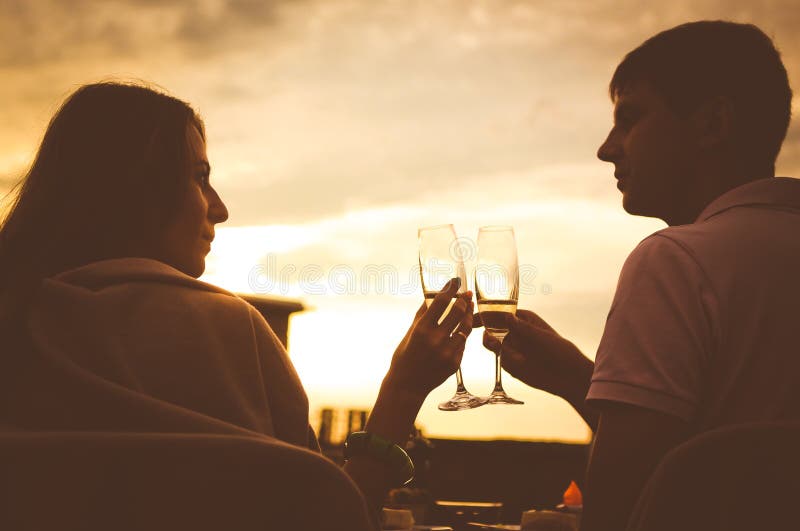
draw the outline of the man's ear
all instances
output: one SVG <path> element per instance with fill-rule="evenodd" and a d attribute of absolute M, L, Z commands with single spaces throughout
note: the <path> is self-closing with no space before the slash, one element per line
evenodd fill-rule
<path fill-rule="evenodd" d="M 712 98 L 704 102 L 692 113 L 691 122 L 695 140 L 698 147 L 708 149 L 716 148 L 729 143 L 733 132 L 734 111 L 733 106 L 729 98 L 721 96 Z"/>

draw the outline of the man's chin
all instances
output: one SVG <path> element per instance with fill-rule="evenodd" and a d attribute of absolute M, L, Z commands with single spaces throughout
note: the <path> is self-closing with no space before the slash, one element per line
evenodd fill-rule
<path fill-rule="evenodd" d="M 657 209 L 645 203 L 629 193 L 623 193 L 622 206 L 626 213 L 636 216 L 645 217 L 661 218 L 661 216 Z"/>
<path fill-rule="evenodd" d="M 640 208 L 635 199 L 628 193 L 623 192 L 622 199 L 622 206 L 626 213 L 633 215 L 640 215 Z"/>

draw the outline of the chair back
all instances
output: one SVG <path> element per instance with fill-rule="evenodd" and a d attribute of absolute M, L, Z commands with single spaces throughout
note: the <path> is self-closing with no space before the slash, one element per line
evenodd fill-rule
<path fill-rule="evenodd" d="M 797 501 L 800 494 L 800 421 L 781 421 L 738 425 L 717 429 L 697 436 L 670 451 L 658 466 L 646 485 L 629 520 L 628 531 L 662 531 L 679 529 L 685 531 L 715 530 L 736 531 L 800 529 L 800 506 Z"/>
<path fill-rule="evenodd" d="M 0 528 L 18 531 L 49 530 L 77 531 L 138 530 L 156 531 L 199 530 L 242 531 L 289 530 L 372 531 L 366 504 L 357 487 L 339 467 L 321 455 L 271 439 L 216 435 L 172 434 L 48 433 L 5 433 L 0 433 Z"/>

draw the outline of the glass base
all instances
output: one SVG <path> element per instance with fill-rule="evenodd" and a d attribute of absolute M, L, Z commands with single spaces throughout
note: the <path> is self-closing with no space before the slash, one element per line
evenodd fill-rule
<path fill-rule="evenodd" d="M 477 408 L 488 403 L 489 399 L 485 397 L 477 397 L 466 391 L 458 392 L 449 400 L 438 405 L 438 409 L 444 411 L 457 411 Z"/>
<path fill-rule="evenodd" d="M 487 402 L 489 404 L 496 404 L 519 405 L 524 404 L 524 402 L 510 397 L 503 391 L 495 391 L 488 397 Z"/>

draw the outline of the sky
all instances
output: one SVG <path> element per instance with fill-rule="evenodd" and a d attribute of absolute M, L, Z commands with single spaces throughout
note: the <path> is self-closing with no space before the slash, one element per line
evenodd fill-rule
<path fill-rule="evenodd" d="M 174 0 L 0 0 L 0 194 L 5 192 L 26 172 L 49 119 L 66 96 L 81 84 L 110 78 L 146 80 L 191 103 L 205 119 L 213 182 L 231 212 L 229 220 L 219 227 L 203 279 L 235 291 L 302 299 L 308 310 L 292 319 L 289 351 L 308 392 L 313 414 L 324 406 L 369 408 L 394 351 L 422 298 L 417 277 L 417 227 L 452 222 L 468 247 L 482 225 L 508 224 L 515 227 L 520 263 L 527 268 L 519 306 L 534 310 L 593 358 L 623 260 L 641 239 L 665 226 L 662 221 L 628 216 L 622 209 L 611 166 L 594 157 L 612 122 L 607 83 L 619 59 L 649 36 L 685 21 L 720 18 L 755 23 L 776 40 L 794 88 L 800 86 L 800 12 L 796 1 L 686 0 L 655 2 L 592 0 L 525 1 L 499 0 L 304 0 L 283 1 L 205 0 L 193 2 Z M 452 378 L 430 395 L 417 420 L 428 434 L 449 437 L 586 441 L 590 432 L 565 403 L 505 376 L 508 393 L 527 402 L 521 406 L 492 406 L 465 412 L 438 412 L 435 404 L 449 397 L 456 386 Z M 468 389 L 486 395 L 492 388 L 493 359 L 475 333 L 468 342 L 462 369 Z M 800 175 L 800 128 L 793 121 L 777 166 L 778 175 Z"/>

